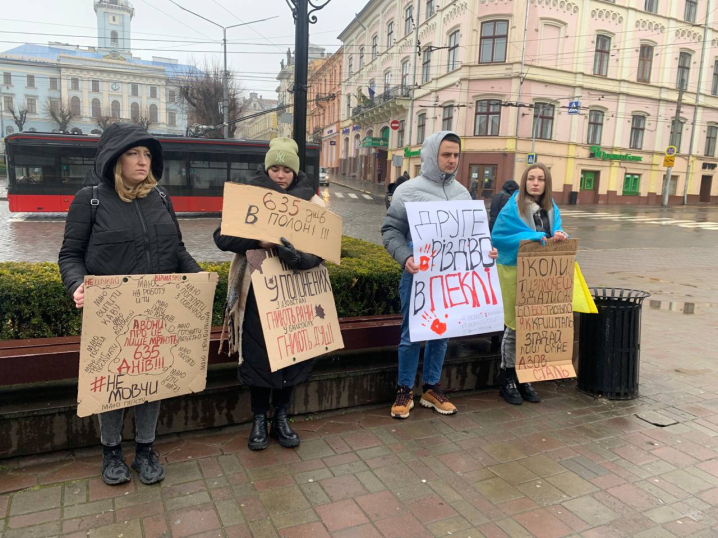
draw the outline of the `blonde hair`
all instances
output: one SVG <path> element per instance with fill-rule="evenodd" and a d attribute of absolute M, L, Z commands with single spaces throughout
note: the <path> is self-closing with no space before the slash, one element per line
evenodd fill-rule
<path fill-rule="evenodd" d="M 121 164 L 118 160 L 114 168 L 115 186 L 115 190 L 122 201 L 130 203 L 134 198 L 143 198 L 147 196 L 157 184 L 157 181 L 152 172 L 151 167 L 146 178 L 136 186 L 132 188 L 127 187 L 123 180 L 121 172 Z"/>
<path fill-rule="evenodd" d="M 552 179 L 550 171 L 543 163 L 536 163 L 527 167 L 524 171 L 521 178 L 518 199 L 517 199 L 519 210 L 524 217 L 531 218 L 531 216 L 528 212 L 529 205 L 534 199 L 526 191 L 528 175 L 531 170 L 538 169 L 543 171 L 545 178 L 545 188 L 544 192 L 536 202 L 541 208 L 548 212 L 553 208 L 552 189 Z"/>

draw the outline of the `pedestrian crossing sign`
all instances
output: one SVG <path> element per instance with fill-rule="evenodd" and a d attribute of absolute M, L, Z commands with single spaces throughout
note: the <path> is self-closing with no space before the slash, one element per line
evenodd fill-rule
<path fill-rule="evenodd" d="M 568 110 L 568 114 L 571 115 L 579 114 L 580 108 L 580 101 L 570 101 L 569 103 Z"/>
<path fill-rule="evenodd" d="M 527 164 L 532 165 L 530 164 L 535 164 L 537 161 L 537 154 L 535 153 L 529 153 L 527 156 Z"/>

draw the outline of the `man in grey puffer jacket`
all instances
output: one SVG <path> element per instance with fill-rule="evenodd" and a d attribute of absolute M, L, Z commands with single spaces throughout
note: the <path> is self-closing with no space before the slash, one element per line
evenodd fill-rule
<path fill-rule="evenodd" d="M 390 207 L 382 225 L 383 242 L 386 249 L 404 269 L 399 288 L 403 318 L 401 340 L 399 346 L 399 364 L 397 397 L 390 414 L 396 418 L 407 418 L 414 405 L 412 388 L 415 380 L 421 346 L 421 342 L 411 342 L 409 332 L 409 321 L 410 299 L 414 275 L 420 270 L 414 260 L 412 242 L 405 203 L 456 200 L 471 200 L 469 193 L 455 178 L 458 169 L 461 146 L 460 138 L 454 132 L 442 131 L 428 137 L 423 144 L 421 152 L 421 174 L 415 178 L 402 184 L 395 190 Z M 427 341 L 424 354 L 422 396 L 419 404 L 434 409 L 442 414 L 451 415 L 457 412 L 456 408 L 438 388 L 447 347 L 448 339 Z"/>

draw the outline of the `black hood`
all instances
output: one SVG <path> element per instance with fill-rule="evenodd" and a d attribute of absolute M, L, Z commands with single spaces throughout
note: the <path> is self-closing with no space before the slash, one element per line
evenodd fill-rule
<path fill-rule="evenodd" d="M 152 156 L 151 169 L 155 179 L 160 180 L 163 170 L 163 156 L 161 144 L 145 128 L 133 123 L 115 123 L 106 128 L 100 138 L 95 159 L 94 174 L 114 188 L 114 167 L 119 157 L 125 152 L 133 147 L 144 146 L 148 148 Z"/>
<path fill-rule="evenodd" d="M 511 195 L 520 188 L 517 182 L 513 180 L 507 180 L 504 184 L 501 190 Z"/>
<path fill-rule="evenodd" d="M 308 201 L 316 194 L 308 178 L 304 172 L 300 170 L 298 175 L 295 175 L 294 179 L 286 190 L 281 187 L 270 178 L 261 165 L 248 185 L 260 187 L 276 191 L 284 194 L 288 194 L 301 199 Z"/>

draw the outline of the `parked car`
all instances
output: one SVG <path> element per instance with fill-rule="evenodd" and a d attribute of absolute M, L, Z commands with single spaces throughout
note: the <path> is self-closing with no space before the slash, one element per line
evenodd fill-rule
<path fill-rule="evenodd" d="M 322 186 L 329 186 L 329 177 L 326 168 L 320 167 L 319 176 L 319 185 Z"/>

